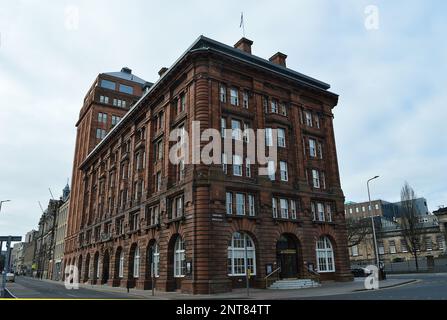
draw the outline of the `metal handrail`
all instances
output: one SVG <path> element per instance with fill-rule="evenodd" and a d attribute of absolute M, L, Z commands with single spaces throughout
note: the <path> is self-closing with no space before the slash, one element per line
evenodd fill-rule
<path fill-rule="evenodd" d="M 315 271 L 310 269 L 310 268 L 306 266 L 306 270 L 309 275 L 314 279 L 312 280 L 316 280 L 319 283 L 321 283 L 321 277 L 319 273 Z"/>
<path fill-rule="evenodd" d="M 278 268 L 271 272 L 271 273 L 264 277 L 264 279 L 266 283 L 266 287 L 267 289 L 269 287 L 268 282 L 269 284 L 269 279 L 272 275 L 277 274 L 278 276 L 278 272 L 282 271 L 281 270 L 281 267 L 278 267 Z M 276 278 L 279 279 L 279 277 Z"/>

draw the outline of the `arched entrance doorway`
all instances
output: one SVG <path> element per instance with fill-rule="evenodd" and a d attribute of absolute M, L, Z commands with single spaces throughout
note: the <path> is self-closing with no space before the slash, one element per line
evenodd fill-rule
<path fill-rule="evenodd" d="M 83 281 L 84 282 L 88 281 L 89 280 L 90 272 L 90 254 L 88 253 L 86 257 L 85 266 Z"/>
<path fill-rule="evenodd" d="M 82 283 L 82 259 L 83 259 L 81 254 L 78 258 L 78 267 L 77 265 L 78 270 L 79 282 Z"/>
<path fill-rule="evenodd" d="M 109 250 L 105 251 L 103 259 L 103 270 L 101 283 L 103 284 L 107 284 L 110 277 L 109 274 L 110 256 L 108 251 Z"/>
<path fill-rule="evenodd" d="M 279 239 L 276 246 L 277 258 L 277 262 L 279 267 L 281 267 L 280 276 L 282 278 L 296 278 L 299 272 L 298 267 L 298 248 L 297 241 L 294 236 L 287 234 L 283 234 Z"/>
<path fill-rule="evenodd" d="M 93 280 L 93 284 L 97 284 L 99 279 L 99 275 L 100 270 L 99 267 L 100 261 L 99 256 L 99 252 L 96 252 L 94 256 L 93 274 L 92 279 Z"/>

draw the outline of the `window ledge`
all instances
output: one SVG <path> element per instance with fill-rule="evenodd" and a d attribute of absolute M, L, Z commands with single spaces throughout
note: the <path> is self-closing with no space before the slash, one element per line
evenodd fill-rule
<path fill-rule="evenodd" d="M 247 219 L 256 221 L 260 220 L 260 217 L 256 215 L 254 216 L 243 215 L 229 214 L 225 214 L 226 218 L 230 221 L 234 218 L 235 219 Z"/>
<path fill-rule="evenodd" d="M 141 139 L 136 143 L 135 148 L 134 150 L 136 151 L 145 147 L 146 140 L 145 139 Z"/>
<path fill-rule="evenodd" d="M 154 142 L 164 135 L 164 131 L 163 130 L 159 130 L 154 136 L 152 140 L 152 142 Z"/>
<path fill-rule="evenodd" d="M 172 219 L 168 219 L 166 222 L 167 225 L 172 224 L 170 223 L 181 222 L 185 220 L 185 215 L 183 215 L 180 217 Z"/>
<path fill-rule="evenodd" d="M 139 233 L 140 231 L 139 227 L 138 229 L 137 229 L 130 231 L 126 232 L 126 235 L 131 236 L 133 234 Z"/>
<path fill-rule="evenodd" d="M 273 219 L 276 223 L 285 222 L 300 223 L 304 222 L 302 220 L 297 218 L 298 219 L 287 218 L 283 218 L 277 217 L 279 218 L 273 218 Z"/>
<path fill-rule="evenodd" d="M 187 118 L 187 112 L 185 111 L 180 112 L 182 113 L 177 114 L 171 124 L 171 127 L 175 127 L 180 124 L 183 120 Z"/>
<path fill-rule="evenodd" d="M 333 222 L 325 221 L 317 221 L 313 220 L 312 223 L 315 225 L 322 225 L 326 224 L 329 225 L 336 225 L 336 223 L 332 221 Z"/>
<path fill-rule="evenodd" d="M 156 229 L 156 230 L 160 229 L 160 223 L 156 223 L 158 224 L 149 225 L 145 227 L 145 230 Z"/>

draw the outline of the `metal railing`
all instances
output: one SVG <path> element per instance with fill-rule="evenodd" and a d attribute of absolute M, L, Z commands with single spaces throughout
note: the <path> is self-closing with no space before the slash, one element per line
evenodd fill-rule
<path fill-rule="evenodd" d="M 266 286 L 266 289 L 272 284 L 276 281 L 280 280 L 279 279 L 279 272 L 281 271 L 281 267 L 279 267 L 273 271 L 264 278 Z M 274 276 L 276 277 L 273 277 Z"/>
<path fill-rule="evenodd" d="M 305 272 L 305 278 L 308 278 L 318 283 L 321 283 L 321 277 L 319 273 L 313 270 L 309 269 L 310 268 L 306 266 L 304 270 Z"/>

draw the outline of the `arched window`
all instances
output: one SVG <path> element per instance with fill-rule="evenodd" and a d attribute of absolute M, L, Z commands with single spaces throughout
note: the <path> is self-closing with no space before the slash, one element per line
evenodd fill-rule
<path fill-rule="evenodd" d="M 159 275 L 159 262 L 160 260 L 159 247 L 157 243 L 154 243 L 152 246 L 150 251 L 151 251 L 152 256 L 150 262 L 151 260 L 152 265 L 150 266 L 151 268 L 151 275 L 155 276 L 153 277 L 158 277 Z"/>
<path fill-rule="evenodd" d="M 124 274 L 124 252 L 122 251 L 120 252 L 119 263 L 119 277 L 122 278 L 123 278 Z"/>
<path fill-rule="evenodd" d="M 328 237 L 323 236 L 318 239 L 316 246 L 317 267 L 318 271 L 322 273 L 329 272 L 334 272 L 335 270 L 334 259 L 334 255 L 332 246 L 331 242 Z"/>
<path fill-rule="evenodd" d="M 174 277 L 183 277 L 185 274 L 185 255 L 184 242 L 180 235 L 178 237 L 175 244 L 174 255 Z"/>
<path fill-rule="evenodd" d="M 140 258 L 140 254 L 139 247 L 136 247 L 134 254 L 133 267 L 133 274 L 134 278 L 138 278 L 139 276 Z"/>
<path fill-rule="evenodd" d="M 99 279 L 100 277 L 100 260 L 99 255 L 98 253 L 96 264 L 96 279 Z"/>
<path fill-rule="evenodd" d="M 256 252 L 253 240 L 246 234 L 237 232 L 233 234 L 228 247 L 228 275 L 233 276 L 246 276 L 246 269 L 249 268 L 252 275 L 256 275 Z"/>

